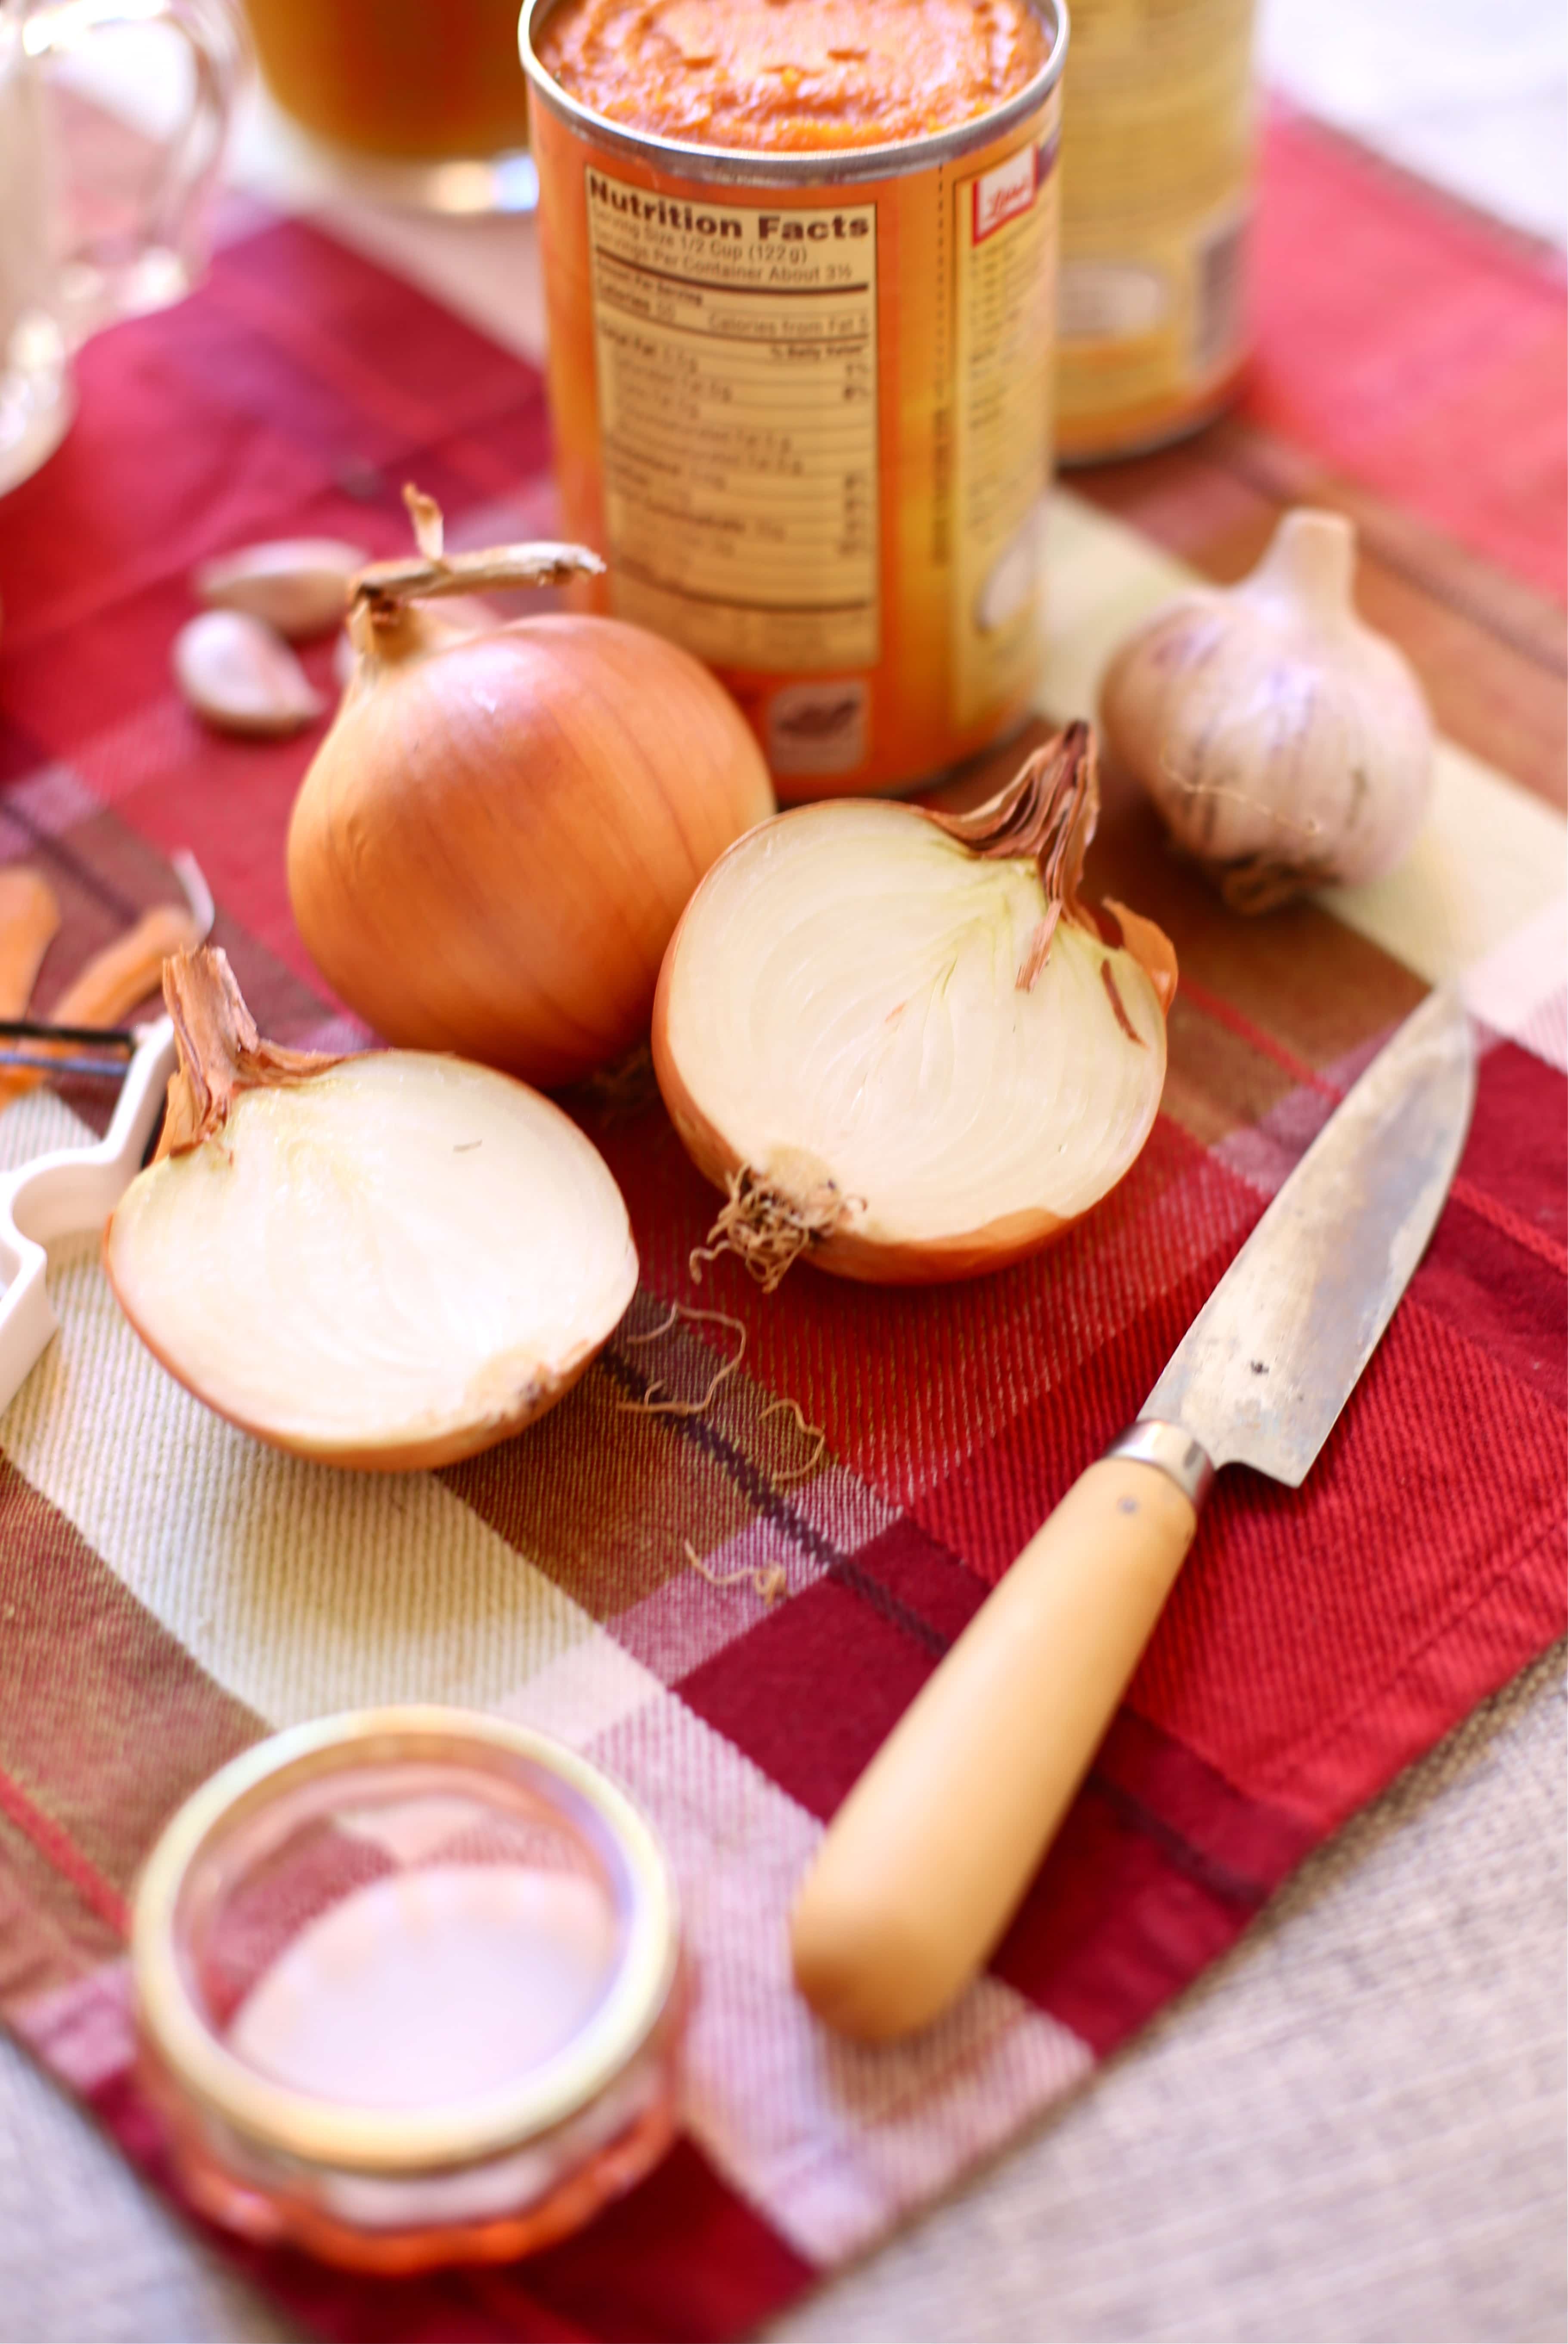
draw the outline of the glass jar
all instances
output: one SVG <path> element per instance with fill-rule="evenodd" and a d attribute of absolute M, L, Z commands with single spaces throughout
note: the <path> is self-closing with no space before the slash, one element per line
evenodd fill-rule
<path fill-rule="evenodd" d="M 188 1799 L 157 1842 L 136 1890 L 131 1949 L 142 2071 L 188 2194 L 213 2218 L 256 2240 L 286 2241 L 348 2268 L 397 2274 L 457 2260 L 510 2259 L 572 2231 L 648 2170 L 673 2139 L 677 2063 L 686 2004 L 673 1879 L 652 1830 L 610 1780 L 568 1749 L 519 1725 L 461 1710 L 417 1706 L 351 1713 L 290 1730 L 237 1757 Z"/>

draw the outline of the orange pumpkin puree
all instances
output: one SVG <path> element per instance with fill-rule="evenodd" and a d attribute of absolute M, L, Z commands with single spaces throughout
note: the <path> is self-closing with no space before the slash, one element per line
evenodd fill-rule
<path fill-rule="evenodd" d="M 1050 45 L 1029 0 L 567 0 L 547 18 L 537 43 L 540 64 L 563 90 L 594 112 L 638 130 L 701 145 L 748 151 L 830 150 L 912 139 L 971 120 L 1020 90 L 1045 64 Z"/>

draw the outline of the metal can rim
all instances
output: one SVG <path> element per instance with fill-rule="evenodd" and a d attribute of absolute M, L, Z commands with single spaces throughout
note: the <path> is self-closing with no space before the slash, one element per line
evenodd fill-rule
<path fill-rule="evenodd" d="M 579 103 L 553 80 L 538 56 L 534 34 L 562 0 L 524 0 L 518 30 L 520 60 L 536 98 L 584 136 L 620 157 L 658 164 L 672 176 L 717 184 L 804 188 L 883 180 L 917 173 L 988 146 L 1035 113 L 1060 81 L 1069 43 L 1070 21 L 1066 0 L 1028 0 L 1050 34 L 1051 45 L 1043 66 L 1021 88 L 986 113 L 921 136 L 864 147 L 756 153 L 702 146 L 619 124 Z"/>

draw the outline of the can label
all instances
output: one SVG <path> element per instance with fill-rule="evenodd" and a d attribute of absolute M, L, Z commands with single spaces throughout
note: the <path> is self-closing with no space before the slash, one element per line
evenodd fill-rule
<path fill-rule="evenodd" d="M 1110 455 L 1176 434 L 1210 412 L 1243 364 L 1248 342 L 1241 276 L 1254 154 L 1251 57 L 1254 0 L 1075 0 L 1064 158 L 1063 250 L 1059 316 L 1058 442 L 1065 457 Z"/>
<path fill-rule="evenodd" d="M 1049 461 L 1038 419 L 1049 411 L 1052 363 L 1050 246 L 1055 193 L 1051 151 L 1031 144 L 1005 162 L 955 186 L 957 283 L 955 482 L 954 714 L 960 725 L 1029 688 L 1038 657 L 1039 547 Z"/>
<path fill-rule="evenodd" d="M 1050 470 L 1059 98 L 1053 87 L 1004 131 L 881 176 L 837 177 L 831 153 L 813 170 L 767 178 L 770 157 L 706 177 L 668 146 L 644 154 L 536 104 L 551 389 L 565 527 L 608 557 L 598 604 L 668 635 L 713 665 L 750 717 L 783 797 L 907 787 L 991 744 L 1030 712 L 1041 651 L 1040 533 Z"/>
<path fill-rule="evenodd" d="M 829 213 L 659 197 L 593 168 L 586 177 L 606 519 L 619 614 L 674 636 L 709 662 L 771 672 L 871 665 L 879 655 L 877 317 L 876 207 L 851 204 Z"/>

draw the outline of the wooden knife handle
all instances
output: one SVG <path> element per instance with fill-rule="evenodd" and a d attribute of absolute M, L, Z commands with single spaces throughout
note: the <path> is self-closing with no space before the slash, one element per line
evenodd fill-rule
<path fill-rule="evenodd" d="M 961 1990 L 999 1941 L 1087 1769 L 1193 1539 L 1194 1502 L 1157 1466 L 1111 1455 L 1089 1467 L 1012 1566 L 895 1728 L 836 1816 L 793 1910 L 792 1945 L 796 1982 L 808 2002 L 834 2028 L 862 2040 L 890 2039 L 925 2026 Z"/>

